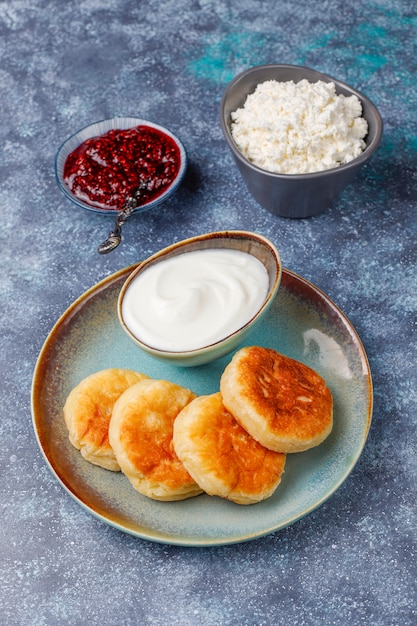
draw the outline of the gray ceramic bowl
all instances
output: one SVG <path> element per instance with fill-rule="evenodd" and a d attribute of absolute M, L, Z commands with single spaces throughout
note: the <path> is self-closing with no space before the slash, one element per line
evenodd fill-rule
<path fill-rule="evenodd" d="M 239 170 L 248 189 L 258 203 L 276 215 L 293 218 L 302 218 L 319 214 L 333 204 L 343 190 L 353 179 L 362 165 L 369 159 L 379 146 L 383 130 L 383 123 L 379 112 L 370 100 L 359 92 L 345 84 L 327 75 L 305 67 L 275 64 L 255 67 L 241 73 L 228 85 L 221 102 L 221 124 L 224 135 Z M 247 96 L 253 92 L 258 84 L 268 80 L 300 82 L 303 78 L 311 82 L 323 81 L 335 83 L 336 92 L 347 96 L 356 95 L 361 102 L 364 116 L 368 123 L 368 133 L 365 138 L 366 148 L 359 156 L 350 162 L 335 168 L 319 172 L 292 175 L 272 173 L 258 167 L 245 158 L 236 145 L 231 134 L 231 113 L 243 106 Z"/>
<path fill-rule="evenodd" d="M 238 347 L 261 320 L 271 305 L 278 291 L 281 279 L 282 269 L 279 253 L 271 242 L 266 238 L 255 233 L 240 231 L 220 231 L 201 235 L 178 242 L 158 252 L 139 264 L 123 285 L 118 300 L 118 317 L 124 330 L 137 346 L 152 356 L 179 366 L 192 366 L 201 365 L 219 358 L 231 352 Z M 255 256 L 266 268 L 269 279 L 268 292 L 264 301 L 258 311 L 245 325 L 223 339 L 209 345 L 205 345 L 197 349 L 181 351 L 169 351 L 158 349 L 141 341 L 130 328 L 126 322 L 123 310 L 123 302 L 130 285 L 145 269 L 166 259 L 188 252 L 215 248 L 239 250 Z"/>

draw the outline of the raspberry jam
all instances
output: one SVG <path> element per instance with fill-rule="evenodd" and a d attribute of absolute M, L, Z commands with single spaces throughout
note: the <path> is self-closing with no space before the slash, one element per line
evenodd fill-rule
<path fill-rule="evenodd" d="M 63 175 L 65 183 L 77 198 L 95 208 L 106 210 L 121 210 L 127 197 L 132 194 L 142 181 L 146 181 L 146 187 L 141 193 L 141 204 L 146 204 L 163 194 L 177 176 L 180 168 L 180 152 L 178 146 L 171 137 L 159 130 L 148 126 L 139 126 L 125 130 L 113 129 L 102 135 L 88 139 L 69 154 L 65 162 Z"/>

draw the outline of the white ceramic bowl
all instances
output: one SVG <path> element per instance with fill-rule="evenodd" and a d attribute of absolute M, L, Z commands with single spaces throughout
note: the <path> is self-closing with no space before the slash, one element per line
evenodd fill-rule
<path fill-rule="evenodd" d="M 178 173 L 167 189 L 159 196 L 137 207 L 134 212 L 138 212 L 149 209 L 163 202 L 176 191 L 182 180 L 185 174 L 187 166 L 187 158 L 185 148 L 179 139 L 167 129 L 157 124 L 139 118 L 131 117 L 117 117 L 100 121 L 92 124 L 80 130 L 71 136 L 62 144 L 57 153 L 55 160 L 55 175 L 58 186 L 67 197 L 78 206 L 97 213 L 106 214 L 116 214 L 118 209 L 101 209 L 85 202 L 72 193 L 63 176 L 65 162 L 68 156 L 79 146 L 88 139 L 103 135 L 111 130 L 126 130 L 140 125 L 155 129 L 165 134 L 175 142 L 179 150 L 180 160 Z"/>
<path fill-rule="evenodd" d="M 272 303 L 278 291 L 281 279 L 282 271 L 280 256 L 274 245 L 266 238 L 256 233 L 241 231 L 219 231 L 201 235 L 178 242 L 156 253 L 141 263 L 132 273 L 122 287 L 118 301 L 118 314 L 121 325 L 125 331 L 138 347 L 154 357 L 161 359 L 180 366 L 192 366 L 201 365 L 219 358 L 233 351 L 247 338 L 249 334 L 262 319 Z M 239 329 L 220 340 L 196 349 L 180 351 L 169 351 L 156 348 L 140 340 L 128 325 L 123 313 L 123 304 L 126 293 L 133 281 L 146 269 L 166 259 L 191 251 L 213 249 L 213 248 L 238 250 L 251 254 L 263 264 L 267 271 L 268 277 L 268 291 L 264 301 L 255 315 Z"/>

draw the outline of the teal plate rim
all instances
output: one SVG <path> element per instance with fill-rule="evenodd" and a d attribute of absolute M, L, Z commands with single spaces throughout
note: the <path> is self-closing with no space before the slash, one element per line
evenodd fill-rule
<path fill-rule="evenodd" d="M 180 502 L 158 502 L 145 497 L 135 491 L 124 475 L 90 465 L 70 443 L 61 410 L 69 391 L 86 375 L 108 367 L 125 367 L 142 371 L 152 377 L 171 380 L 201 394 L 218 392 L 220 376 L 232 354 L 210 364 L 189 368 L 164 363 L 142 352 L 124 333 L 117 317 L 117 298 L 124 281 L 136 265 L 120 270 L 94 285 L 73 302 L 53 326 L 40 352 L 34 370 L 31 394 L 32 420 L 36 438 L 47 465 L 63 488 L 88 512 L 111 526 L 136 537 L 160 543 L 194 547 L 210 547 L 249 541 L 283 529 L 310 513 L 326 501 L 346 480 L 359 459 L 368 435 L 372 417 L 373 399 L 372 380 L 367 356 L 358 334 L 348 319 L 326 294 L 307 280 L 284 268 L 278 295 L 265 319 L 243 345 L 262 345 L 273 348 L 314 368 L 326 379 L 334 398 L 334 428 L 328 439 L 318 447 L 303 453 L 288 455 L 285 472 L 280 485 L 271 498 L 255 505 L 243 506 L 205 494 Z"/>

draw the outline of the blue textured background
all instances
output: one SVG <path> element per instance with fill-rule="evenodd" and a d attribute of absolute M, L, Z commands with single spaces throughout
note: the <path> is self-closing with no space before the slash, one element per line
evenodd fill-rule
<path fill-rule="evenodd" d="M 1 304 L 0 535 L 0 623 L 10 625 L 96 624 L 206 626 L 330 625 L 365 624 L 380 626 L 416 624 L 416 481 L 416 312 L 417 306 L 416 139 L 417 6 L 415 0 L 343 0 L 233 0 L 97 1 L 10 0 L 0 3 L 0 81 Z M 375 399 L 373 424 L 363 455 L 350 477 L 331 499 L 312 514 L 283 531 L 246 544 L 214 549 L 186 549 L 154 544 L 125 535 L 88 515 L 62 490 L 45 465 L 32 431 L 29 392 L 35 360 L 53 324 L 76 297 L 103 277 L 179 239 L 212 229 L 251 228 L 271 238 L 280 250 L 284 265 L 321 287 L 348 316 L 362 338 L 373 372 Z M 275 62 L 307 65 L 330 74 L 364 92 L 379 108 L 386 128 L 380 149 L 333 207 L 317 218 L 295 221 L 275 217 L 257 205 L 245 190 L 220 131 L 219 103 L 227 82 L 249 66 Z M 112 219 L 75 208 L 56 188 L 53 167 L 55 153 L 66 137 L 89 123 L 116 115 L 134 115 L 168 126 L 184 143 L 191 161 L 187 177 L 177 194 L 158 209 L 133 217 L 126 227 L 123 244 L 109 256 L 100 257 L 95 250 L 112 225 Z"/>

